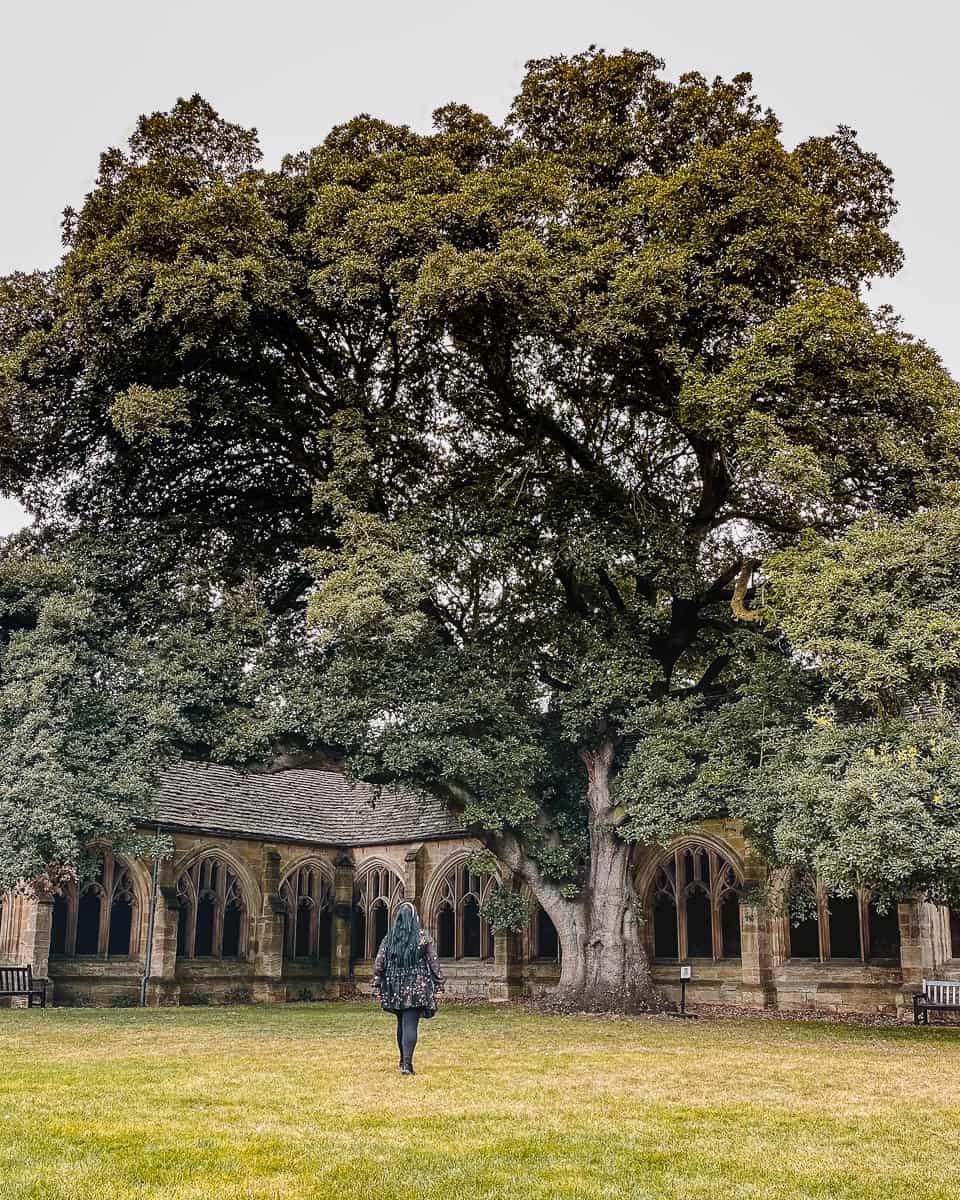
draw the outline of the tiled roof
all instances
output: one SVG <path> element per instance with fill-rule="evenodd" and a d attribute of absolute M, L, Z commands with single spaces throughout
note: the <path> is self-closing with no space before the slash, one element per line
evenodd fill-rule
<path fill-rule="evenodd" d="M 394 789 L 376 790 L 365 784 L 352 784 L 339 772 L 315 769 L 286 770 L 270 774 L 246 774 L 225 766 L 184 761 L 165 772 L 151 822 L 158 821 L 164 828 L 251 838 L 331 846 L 354 846 L 412 841 L 463 834 L 463 825 L 435 797 Z"/>

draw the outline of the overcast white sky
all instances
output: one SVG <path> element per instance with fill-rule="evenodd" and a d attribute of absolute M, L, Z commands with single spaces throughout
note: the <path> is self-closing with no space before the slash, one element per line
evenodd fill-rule
<path fill-rule="evenodd" d="M 955 374 L 960 374 L 960 237 L 956 212 L 960 173 L 955 135 L 960 111 L 956 58 L 960 20 L 946 1 L 818 0 L 787 4 L 773 0 L 436 0 L 325 2 L 321 0 L 81 0 L 3 0 L 0 51 L 0 123 L 5 171 L 0 196 L 0 273 L 51 266 L 59 257 L 59 220 L 63 206 L 83 202 L 104 147 L 125 143 L 139 113 L 169 108 L 179 96 L 200 92 L 227 118 L 259 129 L 268 166 L 284 153 L 316 145 L 333 125 L 363 111 L 426 129 L 432 109 L 450 100 L 465 102 L 497 119 L 505 113 L 528 58 L 599 47 L 649 49 L 666 59 L 670 74 L 696 68 L 709 75 L 752 71 L 760 100 L 779 114 L 789 143 L 846 123 L 894 169 L 901 208 L 894 231 L 906 249 L 907 265 L 896 279 L 878 284 L 873 296 L 899 310 L 907 328 L 935 345 Z M 11 501 L 0 501 L 0 534 L 20 526 L 24 516 Z"/>

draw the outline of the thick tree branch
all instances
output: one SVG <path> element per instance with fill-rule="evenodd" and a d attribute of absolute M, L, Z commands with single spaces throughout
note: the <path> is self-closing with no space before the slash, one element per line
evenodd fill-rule
<path fill-rule="evenodd" d="M 732 656 L 728 654 L 722 654 L 712 661 L 696 684 L 680 690 L 677 694 L 681 697 L 687 697 L 695 695 L 706 695 L 711 689 L 713 685 L 732 660 Z"/>
<path fill-rule="evenodd" d="M 596 570 L 597 574 L 600 579 L 603 586 L 614 605 L 617 610 L 622 613 L 627 612 L 627 607 L 618 589 L 606 570 L 602 565 L 597 565 Z"/>
<path fill-rule="evenodd" d="M 763 619 L 763 610 L 751 610 L 746 607 L 746 601 L 752 575 L 759 564 L 757 559 L 746 559 L 742 564 L 730 604 L 733 615 L 744 622 L 756 622 Z"/>

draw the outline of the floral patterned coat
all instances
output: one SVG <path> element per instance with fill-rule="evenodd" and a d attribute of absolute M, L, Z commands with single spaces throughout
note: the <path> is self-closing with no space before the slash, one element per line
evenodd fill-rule
<path fill-rule="evenodd" d="M 381 942 L 373 967 L 372 993 L 384 1010 L 394 1013 L 413 1008 L 418 1009 L 422 1017 L 433 1017 L 437 1008 L 436 995 L 444 990 L 444 983 L 433 939 L 429 933 L 421 929 L 417 964 L 411 968 L 387 967 L 385 953 L 386 938 Z"/>

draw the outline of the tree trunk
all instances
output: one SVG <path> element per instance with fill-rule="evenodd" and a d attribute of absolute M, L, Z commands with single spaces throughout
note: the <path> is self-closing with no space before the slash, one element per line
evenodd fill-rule
<path fill-rule="evenodd" d="M 663 1003 L 654 990 L 643 945 L 638 905 L 631 879 L 631 845 L 620 838 L 612 821 L 614 809 L 610 802 L 610 780 L 615 748 L 610 742 L 594 750 L 580 752 L 587 774 L 590 857 L 588 872 L 580 898 L 568 901 L 555 887 L 545 881 L 516 847 L 516 861 L 509 863 L 527 883 L 557 929 L 562 952 L 558 999 L 580 1008 L 627 1010 L 661 1008 Z"/>

